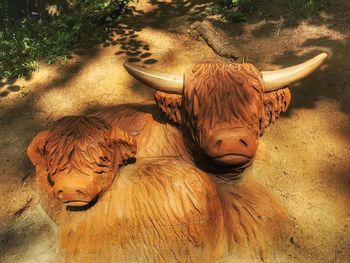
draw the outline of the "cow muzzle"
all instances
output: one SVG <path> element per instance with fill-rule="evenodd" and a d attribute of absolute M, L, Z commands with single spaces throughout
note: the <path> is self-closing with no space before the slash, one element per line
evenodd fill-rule
<path fill-rule="evenodd" d="M 99 192 L 94 185 L 91 177 L 84 175 L 71 175 L 69 174 L 55 180 L 54 189 L 53 188 L 55 197 L 64 203 L 65 205 L 70 206 L 80 207 L 85 206 L 94 201 L 99 193 Z"/>
<path fill-rule="evenodd" d="M 239 167 L 251 162 L 254 157 L 256 153 L 257 147 L 257 138 L 248 128 L 239 128 L 219 129 L 215 129 L 210 131 L 209 135 L 206 139 L 204 144 L 203 149 L 206 153 L 213 161 L 219 165 L 231 166 L 235 166 Z"/>

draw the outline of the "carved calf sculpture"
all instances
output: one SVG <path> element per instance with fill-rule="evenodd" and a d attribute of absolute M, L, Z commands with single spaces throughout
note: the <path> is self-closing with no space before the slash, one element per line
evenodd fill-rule
<path fill-rule="evenodd" d="M 274 245 L 283 236 L 286 216 L 280 205 L 270 193 L 260 185 L 244 178 L 239 184 L 221 182 L 203 172 L 189 163 L 175 157 L 137 157 L 136 163 L 120 167 L 135 157 L 136 141 L 133 136 L 114 127 L 101 118 L 90 116 L 71 116 L 62 119 L 55 123 L 51 130 L 41 132 L 34 139 L 28 149 L 28 154 L 36 169 L 37 183 L 42 194 L 42 204 L 44 209 L 59 226 L 60 261 L 65 262 L 212 262 L 234 258 L 263 259 L 268 255 L 266 248 Z"/>
<path fill-rule="evenodd" d="M 211 262 L 222 260 L 250 251 L 258 258 L 265 259 L 267 246 L 272 247 L 283 232 L 287 217 L 281 207 L 268 190 L 246 178 L 234 182 L 225 180 L 240 172 L 252 162 L 257 148 L 257 139 L 263 132 L 264 128 L 288 106 L 290 95 L 288 90 L 272 91 L 265 87 L 273 89 L 282 88 L 318 67 L 326 56 L 320 55 L 306 63 L 278 72 L 279 80 L 270 81 L 276 76 L 272 73 L 263 73 L 263 80 L 260 74 L 252 65 L 198 65 L 186 74 L 184 84 L 181 78 L 147 71 L 129 65 L 125 66 L 134 76 L 154 87 L 163 89 L 156 93 L 157 104 L 175 126 L 161 116 L 154 104 L 140 105 L 122 105 L 94 113 L 90 116 L 66 117 L 56 123 L 51 130 L 39 133 L 28 148 L 28 155 L 36 166 L 38 184 L 44 194 L 44 207 L 60 226 L 60 245 L 62 249 L 62 259 L 66 261 L 118 262 Z M 172 92 L 181 90 L 181 95 L 164 93 L 164 87 Z M 122 168 L 125 163 L 129 162 L 137 162 Z M 67 210 L 62 209 L 63 204 L 69 205 Z"/>

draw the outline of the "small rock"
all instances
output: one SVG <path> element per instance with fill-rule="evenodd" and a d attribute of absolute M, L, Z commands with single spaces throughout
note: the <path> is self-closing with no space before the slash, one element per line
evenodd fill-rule
<path fill-rule="evenodd" d="M 291 237 L 290 240 L 291 243 L 296 246 L 299 246 L 299 242 L 298 241 L 295 237 Z"/>

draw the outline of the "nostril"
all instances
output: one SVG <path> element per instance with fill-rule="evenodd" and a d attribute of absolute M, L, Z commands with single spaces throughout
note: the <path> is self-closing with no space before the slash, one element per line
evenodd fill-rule
<path fill-rule="evenodd" d="M 239 140 L 239 141 L 243 146 L 248 147 L 248 145 L 246 141 L 242 139 Z"/>
<path fill-rule="evenodd" d="M 59 190 L 57 193 L 57 197 L 60 199 L 63 199 L 63 190 Z"/>
<path fill-rule="evenodd" d="M 86 195 L 83 191 L 79 190 L 76 190 L 76 194 L 77 193 L 79 197 L 84 198 L 86 197 Z"/>

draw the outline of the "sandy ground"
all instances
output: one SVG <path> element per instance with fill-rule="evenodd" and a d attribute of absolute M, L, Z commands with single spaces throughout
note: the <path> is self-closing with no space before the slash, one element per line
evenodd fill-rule
<path fill-rule="evenodd" d="M 316 17 L 297 24 L 291 22 L 291 13 L 277 4 L 268 4 L 259 10 L 260 18 L 251 18 L 245 23 L 232 24 L 223 22 L 213 17 L 209 19 L 217 29 L 218 36 L 227 39 L 227 44 L 239 52 L 239 61 L 249 61 L 262 70 L 271 70 L 301 62 L 322 51 L 329 53 L 329 59 L 318 71 L 307 79 L 291 87 L 293 97 L 289 112 L 267 130 L 260 142 L 257 158 L 253 166 L 245 171 L 245 175 L 253 176 L 272 190 L 284 205 L 293 223 L 293 230 L 290 237 L 290 245 L 280 252 L 271 262 L 350 262 L 350 118 L 350 46 L 348 30 L 350 26 L 350 3 L 346 0 L 331 4 Z M 77 50 L 70 61 L 61 65 L 49 66 L 42 65 L 31 79 L 0 83 L 0 262 L 54 262 L 57 250 L 55 227 L 47 218 L 40 208 L 35 186 L 34 169 L 25 155 L 26 148 L 35 134 L 44 129 L 57 118 L 67 115 L 81 114 L 97 106 L 113 105 L 128 102 L 139 102 L 152 99 L 153 91 L 134 80 L 123 71 L 122 62 L 127 60 L 164 71 L 180 73 L 193 63 L 214 60 L 225 60 L 213 52 L 203 40 L 196 38 L 190 28 L 195 21 L 202 21 L 206 3 L 202 1 L 183 2 L 179 1 L 158 2 L 151 0 L 137 3 L 133 16 L 127 15 L 111 33 L 108 39 L 93 49 Z"/>

